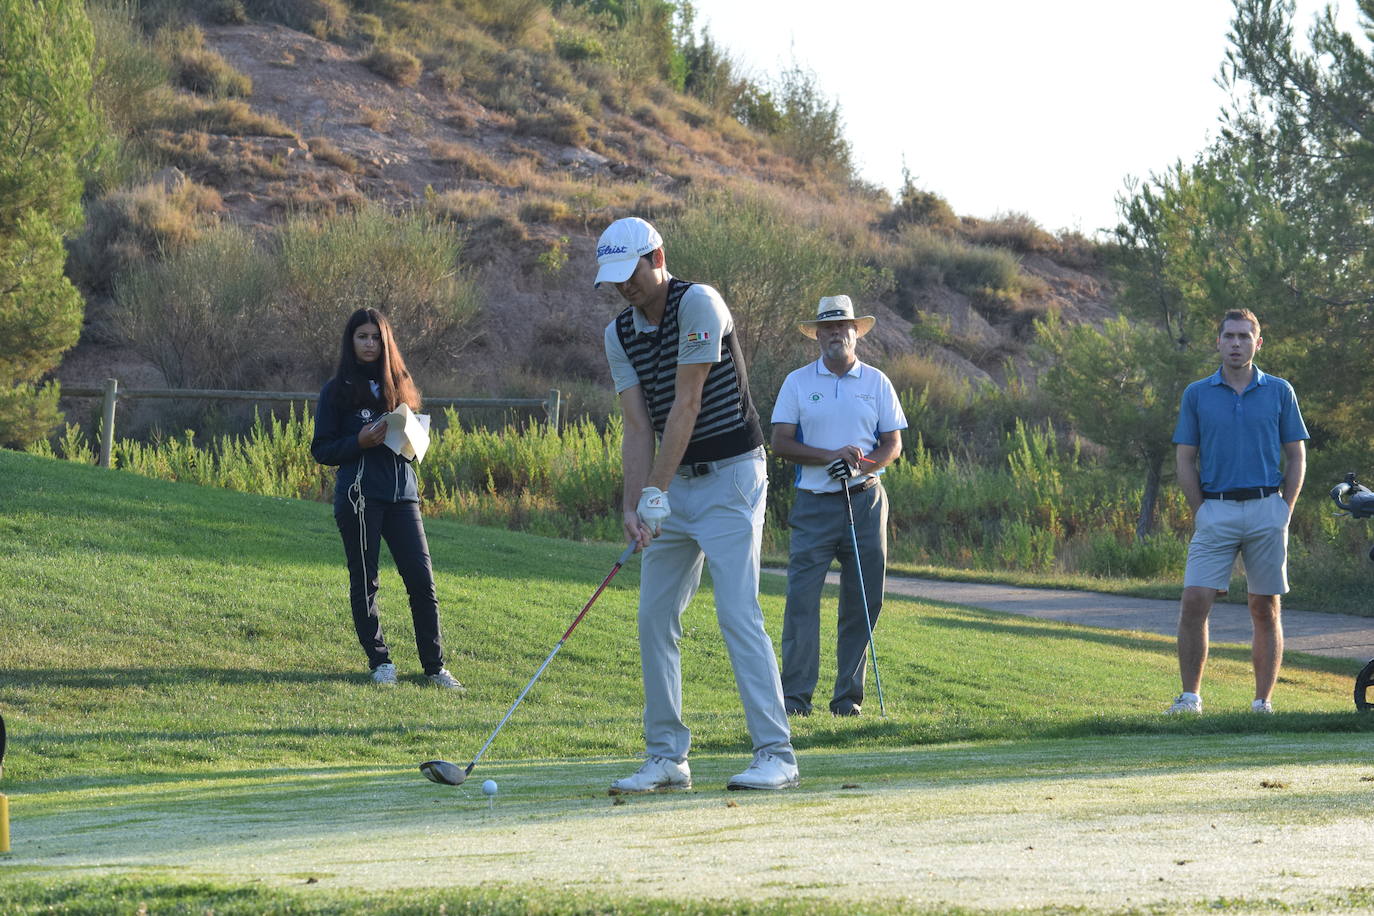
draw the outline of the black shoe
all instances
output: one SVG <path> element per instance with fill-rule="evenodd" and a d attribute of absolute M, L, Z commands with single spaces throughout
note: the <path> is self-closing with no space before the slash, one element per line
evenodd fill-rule
<path fill-rule="evenodd" d="M 860 704 L 849 702 L 845 702 L 831 709 L 832 716 L 839 717 L 854 716 L 856 717 L 861 715 L 861 708 Z"/>

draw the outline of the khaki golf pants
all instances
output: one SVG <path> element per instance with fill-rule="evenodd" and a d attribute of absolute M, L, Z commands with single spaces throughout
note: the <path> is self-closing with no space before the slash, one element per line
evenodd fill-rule
<path fill-rule="evenodd" d="M 671 513 L 660 534 L 643 553 L 638 621 L 645 702 L 644 727 L 647 753 L 681 762 L 689 756 L 691 734 L 682 717 L 681 616 L 699 586 L 704 561 L 709 565 L 714 591 L 717 620 L 730 658 L 754 752 L 769 752 L 795 765 L 776 658 L 758 599 L 759 566 L 767 480 L 762 450 L 698 477 L 676 477 L 670 488 Z"/>

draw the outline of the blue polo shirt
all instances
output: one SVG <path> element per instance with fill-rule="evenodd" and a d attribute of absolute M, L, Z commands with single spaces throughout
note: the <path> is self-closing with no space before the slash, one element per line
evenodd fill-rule
<path fill-rule="evenodd" d="M 1221 370 L 1188 386 L 1182 397 L 1179 418 L 1173 438 L 1173 443 L 1198 447 L 1201 489 L 1212 492 L 1259 487 L 1277 487 L 1282 485 L 1282 444 L 1309 439 L 1292 386 L 1286 380 L 1263 372 L 1255 366 L 1252 380 L 1240 395 L 1224 382 Z"/>

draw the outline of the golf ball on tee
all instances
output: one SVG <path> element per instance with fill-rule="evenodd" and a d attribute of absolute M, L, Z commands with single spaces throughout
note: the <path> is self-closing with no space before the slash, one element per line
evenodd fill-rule
<path fill-rule="evenodd" d="M 498 785 L 493 779 L 487 779 L 482 786 L 483 793 L 487 796 L 495 796 L 498 791 Z"/>

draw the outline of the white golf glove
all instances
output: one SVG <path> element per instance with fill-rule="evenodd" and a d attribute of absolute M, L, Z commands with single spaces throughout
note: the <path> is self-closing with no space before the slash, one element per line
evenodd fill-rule
<path fill-rule="evenodd" d="M 645 487 L 636 509 L 640 522 L 655 536 L 659 535 L 662 523 L 670 516 L 671 512 L 667 493 L 656 487 Z"/>
<path fill-rule="evenodd" d="M 855 469 L 850 467 L 843 458 L 839 458 L 825 467 L 829 478 L 841 481 L 849 479 L 853 476 Z"/>

